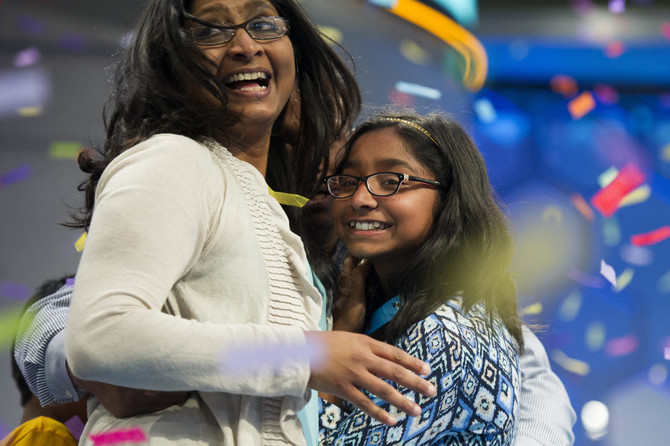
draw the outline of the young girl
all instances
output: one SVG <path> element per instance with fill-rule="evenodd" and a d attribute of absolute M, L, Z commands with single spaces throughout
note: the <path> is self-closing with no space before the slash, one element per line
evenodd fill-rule
<path fill-rule="evenodd" d="M 390 343 L 427 362 L 432 367 L 428 378 L 439 390 L 434 397 L 424 397 L 406 389 L 401 391 L 422 407 L 422 415 L 414 418 L 390 409 L 397 419 L 395 426 L 382 425 L 346 402 L 342 408 L 324 401 L 320 415 L 322 444 L 385 444 L 510 445 L 516 428 L 517 394 L 519 388 L 518 355 L 523 346 L 520 320 L 516 311 L 515 287 L 508 272 L 512 256 L 512 242 L 503 213 L 496 204 L 481 155 L 467 133 L 456 123 L 438 114 L 423 116 L 405 113 L 381 115 L 366 122 L 355 131 L 345 148 L 344 157 L 335 174 L 326 178 L 329 193 L 335 197 L 333 211 L 336 230 L 352 256 L 369 261 L 372 268 L 367 280 L 365 303 L 339 302 L 335 307 L 345 309 L 336 314 L 335 326 L 363 332 Z M 351 307 L 363 309 L 352 316 Z M 382 401 L 376 400 L 384 409 L 389 407 Z"/>

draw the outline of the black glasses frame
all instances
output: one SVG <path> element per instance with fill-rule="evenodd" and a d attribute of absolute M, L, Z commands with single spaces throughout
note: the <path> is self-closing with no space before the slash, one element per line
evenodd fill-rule
<path fill-rule="evenodd" d="M 243 23 L 236 25 L 226 25 L 213 23 L 199 18 L 186 11 L 182 0 L 182 13 L 184 17 L 198 24 L 209 28 L 218 29 L 224 31 L 232 31 L 227 39 L 212 43 L 206 43 L 198 42 L 192 33 L 195 28 L 188 29 L 188 34 L 196 45 L 201 46 L 215 46 L 224 44 L 230 42 L 235 35 L 237 29 L 244 29 L 251 38 L 257 41 L 269 41 L 278 39 L 288 34 L 290 28 L 290 24 L 288 20 L 280 16 L 261 16 L 255 17 Z M 247 29 L 247 25 L 252 22 L 263 18 L 268 18 L 279 19 L 285 24 L 285 29 L 283 34 L 269 38 L 260 38 L 256 37 Z M 222 33 L 222 37 L 227 35 L 226 33 Z"/>
<path fill-rule="evenodd" d="M 411 181 L 424 183 L 436 187 L 444 187 L 439 181 L 422 178 L 404 173 L 392 172 L 378 172 L 362 177 L 353 175 L 339 174 L 327 176 L 324 180 L 329 194 L 337 199 L 348 198 L 354 195 L 361 182 L 365 183 L 366 188 L 371 195 L 381 197 L 388 197 L 394 195 L 399 191 L 400 187 L 404 181 Z M 368 181 L 371 178 L 380 175 L 394 175 L 398 178 L 398 182 L 394 191 L 387 194 L 381 194 L 373 192 L 370 188 Z M 357 184 L 352 193 L 345 195 L 336 195 L 331 189 L 331 180 L 334 178 L 340 178 L 345 177 L 357 180 Z"/>

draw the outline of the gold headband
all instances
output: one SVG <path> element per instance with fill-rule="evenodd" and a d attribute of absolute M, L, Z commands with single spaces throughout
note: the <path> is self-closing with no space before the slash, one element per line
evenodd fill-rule
<path fill-rule="evenodd" d="M 419 125 L 405 119 L 399 118 L 388 117 L 384 117 L 383 120 L 398 122 L 408 125 L 418 130 L 428 137 L 439 149 L 440 146 L 434 137 L 425 129 Z"/>

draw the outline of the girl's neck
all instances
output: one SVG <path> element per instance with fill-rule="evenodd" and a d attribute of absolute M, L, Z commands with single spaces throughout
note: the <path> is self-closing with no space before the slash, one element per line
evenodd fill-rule
<path fill-rule="evenodd" d="M 395 275 L 395 271 L 388 271 L 378 265 L 371 263 L 376 272 L 378 277 L 382 288 L 383 294 L 386 299 L 390 299 L 397 294 L 397 287 L 395 283 L 392 279 Z"/>

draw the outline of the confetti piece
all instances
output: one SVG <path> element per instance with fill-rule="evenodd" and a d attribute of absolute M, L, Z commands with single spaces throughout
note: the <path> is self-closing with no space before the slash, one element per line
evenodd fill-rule
<path fill-rule="evenodd" d="M 651 264 L 654 260 L 654 255 L 652 251 L 648 248 L 642 247 L 627 244 L 621 247 L 620 254 L 621 258 L 628 263 L 639 266 L 646 266 Z"/>
<path fill-rule="evenodd" d="M 603 228 L 602 232 L 605 246 L 614 246 L 618 245 L 621 239 L 621 233 L 619 225 L 617 221 L 614 217 L 603 220 Z"/>
<path fill-rule="evenodd" d="M 612 166 L 597 177 L 597 182 L 602 189 L 607 186 L 615 179 L 619 172 L 617 168 Z"/>
<path fill-rule="evenodd" d="M 87 232 L 84 232 L 77 240 L 74 245 L 77 252 L 82 252 L 84 248 L 87 236 Z"/>
<path fill-rule="evenodd" d="M 599 85 L 594 86 L 594 94 L 598 101 L 602 103 L 610 105 L 615 104 L 619 101 L 619 95 L 617 91 L 611 86 L 602 84 L 597 84 Z"/>
<path fill-rule="evenodd" d="M 415 97 L 411 95 L 401 92 L 395 89 L 393 89 L 389 94 L 389 99 L 392 104 L 399 106 L 408 107 L 412 107 L 415 101 Z"/>
<path fill-rule="evenodd" d="M 64 423 L 72 435 L 75 439 L 75 440 L 79 441 L 84 429 L 84 424 L 78 416 L 73 416 Z"/>
<path fill-rule="evenodd" d="M 0 285 L 0 295 L 9 298 L 17 300 L 26 300 L 31 294 L 30 288 L 22 284 L 6 282 L 2 282 Z"/>
<path fill-rule="evenodd" d="M 617 281 L 617 285 L 615 287 L 615 292 L 620 292 L 628 286 L 632 280 L 634 276 L 634 270 L 630 268 L 626 268 L 619 276 Z"/>
<path fill-rule="evenodd" d="M 96 446 L 101 445 L 113 445 L 125 442 L 130 443 L 146 442 L 147 438 L 143 431 L 138 427 L 135 428 L 105 432 L 98 434 L 90 434 L 89 437 Z"/>
<path fill-rule="evenodd" d="M 660 277 L 657 283 L 657 289 L 660 293 L 665 294 L 669 294 L 670 292 L 670 271 L 669 271 Z"/>
<path fill-rule="evenodd" d="M 634 164 L 629 164 L 622 169 L 614 180 L 605 187 L 597 192 L 591 199 L 591 204 L 606 217 L 611 217 L 619 207 L 621 200 L 629 193 L 642 184 L 645 180 L 645 176 Z"/>
<path fill-rule="evenodd" d="M 618 41 L 610 42 L 606 47 L 604 51 L 605 56 L 611 59 L 614 59 L 619 57 L 625 52 L 625 48 L 622 42 Z"/>
<path fill-rule="evenodd" d="M 439 100 L 442 96 L 441 92 L 439 90 L 417 84 L 400 81 L 395 84 L 396 90 L 400 91 L 400 92 L 416 96 L 435 100 Z"/>
<path fill-rule="evenodd" d="M 32 173 L 32 169 L 30 165 L 23 165 L 7 173 L 0 176 L 0 186 L 4 187 L 26 179 L 30 177 Z"/>
<path fill-rule="evenodd" d="M 592 351 L 596 351 L 600 349 L 604 345 L 606 337 L 606 331 L 605 327 L 600 321 L 595 321 L 590 323 L 586 330 L 585 337 L 585 341 L 587 348 Z"/>
<path fill-rule="evenodd" d="M 662 227 L 650 232 L 642 234 L 633 235 L 631 238 L 631 244 L 638 246 L 646 246 L 655 244 L 660 242 L 670 237 L 670 225 L 666 225 Z"/>
<path fill-rule="evenodd" d="M 590 368 L 589 364 L 583 361 L 575 359 L 568 357 L 565 353 L 560 350 L 556 349 L 551 352 L 551 358 L 560 366 L 564 369 L 568 371 L 576 374 L 582 376 L 587 376 L 590 372 Z"/>
<path fill-rule="evenodd" d="M 67 286 L 74 286 L 75 278 L 67 278 L 65 284 Z"/>
<path fill-rule="evenodd" d="M 635 335 L 632 334 L 619 338 L 612 339 L 607 342 L 605 346 L 605 352 L 608 356 L 612 357 L 616 357 L 625 356 L 632 354 L 639 346 L 639 338 Z"/>
<path fill-rule="evenodd" d="M 76 159 L 79 153 L 82 149 L 82 144 L 78 142 L 62 141 L 55 141 L 50 144 L 48 151 L 49 157 L 55 159 Z"/>
<path fill-rule="evenodd" d="M 661 160 L 665 162 L 670 162 L 670 143 L 669 143 L 662 148 L 661 151 L 660 156 L 661 154 Z"/>
<path fill-rule="evenodd" d="M 343 34 L 341 30 L 335 27 L 329 26 L 319 26 L 319 31 L 329 39 L 339 44 L 341 44 L 343 40 Z"/>
<path fill-rule="evenodd" d="M 39 106 L 29 106 L 25 107 L 20 107 L 16 110 L 18 115 L 24 117 L 35 117 L 41 115 L 43 112 L 43 107 Z"/>
<path fill-rule="evenodd" d="M 616 274 L 612 266 L 608 265 L 605 261 L 601 259 L 600 274 L 606 278 L 613 286 L 616 286 Z"/>
<path fill-rule="evenodd" d="M 593 211 L 583 197 L 579 194 L 573 194 L 570 200 L 574 207 L 585 217 L 587 221 L 592 222 L 594 219 L 594 213 Z"/>
<path fill-rule="evenodd" d="M 13 342 L 16 332 L 17 326 L 23 310 L 23 304 L 18 304 L 8 308 L 4 305 L 0 314 L 0 351 L 2 351 L 9 348 Z"/>
<path fill-rule="evenodd" d="M 620 207 L 623 207 L 642 203 L 646 201 L 650 198 L 651 194 L 651 188 L 648 184 L 644 184 L 625 196 L 620 203 Z"/>
<path fill-rule="evenodd" d="M 496 120 L 497 116 L 496 112 L 491 102 L 485 98 L 475 100 L 474 105 L 474 109 L 476 114 L 480 121 L 486 123 L 490 123 Z"/>
<path fill-rule="evenodd" d="M 537 315 L 541 313 L 543 309 L 543 303 L 539 302 L 530 305 L 522 309 L 521 308 L 520 314 L 523 315 Z"/>
<path fill-rule="evenodd" d="M 572 269 L 567 275 L 568 277 L 572 279 L 579 284 L 593 288 L 604 288 L 604 283 L 602 277 L 596 276 L 591 276 L 584 273 L 576 269 Z"/>
<path fill-rule="evenodd" d="M 664 357 L 666 360 L 670 360 L 670 347 L 665 347 L 664 350 Z"/>
<path fill-rule="evenodd" d="M 561 320 L 567 322 L 574 320 L 579 313 L 581 308 L 582 298 L 580 291 L 574 291 L 570 293 L 562 303 L 558 309 L 558 315 Z"/>
<path fill-rule="evenodd" d="M 625 12 L 625 0 L 609 0 L 609 4 L 608 7 L 610 12 L 614 14 L 620 14 Z"/>
<path fill-rule="evenodd" d="M 591 93 L 589 92 L 584 92 L 572 100 L 568 104 L 568 110 L 573 119 L 576 120 L 580 119 L 595 108 L 596 103 Z"/>
<path fill-rule="evenodd" d="M 425 66 L 429 64 L 431 60 L 430 55 L 428 52 L 415 42 L 409 39 L 402 39 L 399 45 L 399 50 L 402 55 L 408 60 L 418 65 Z"/>
<path fill-rule="evenodd" d="M 565 97 L 571 97 L 577 94 L 578 90 L 577 82 L 572 76 L 560 75 L 554 75 L 550 80 L 550 86 L 551 90 L 564 96 Z"/>
<path fill-rule="evenodd" d="M 86 37 L 82 35 L 77 33 L 65 33 L 61 38 L 59 44 L 64 48 L 68 50 L 75 51 L 81 51 L 85 50 L 87 46 L 87 42 Z"/>
<path fill-rule="evenodd" d="M 27 67 L 38 63 L 41 59 L 41 53 L 37 47 L 31 47 L 17 53 L 13 61 L 13 65 L 18 68 Z"/>
<path fill-rule="evenodd" d="M 46 30 L 46 26 L 44 21 L 38 20 L 26 15 L 24 15 L 19 18 L 18 23 L 18 27 L 23 31 L 29 34 L 35 35 L 44 33 Z"/>

